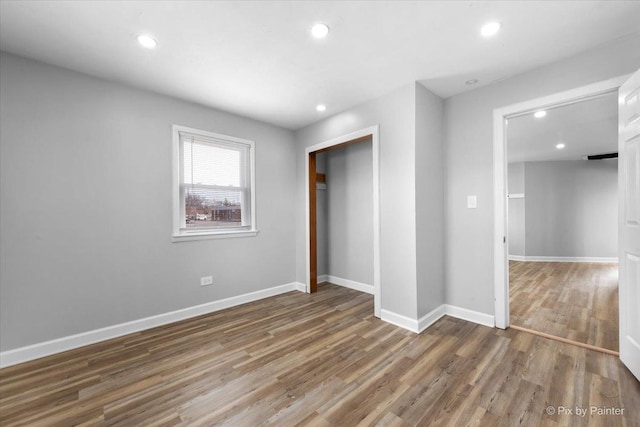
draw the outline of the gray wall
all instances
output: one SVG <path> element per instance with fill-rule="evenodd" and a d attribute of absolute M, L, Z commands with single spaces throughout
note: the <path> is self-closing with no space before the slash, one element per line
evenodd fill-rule
<path fill-rule="evenodd" d="M 0 59 L 0 172 L 0 254 L 0 330 L 2 351 L 150 316 L 295 281 L 295 233 L 293 212 L 296 176 L 293 133 L 274 126 L 2 53 Z M 258 237 L 172 243 L 171 124 L 178 124 L 256 141 L 257 221 Z M 214 286 L 200 287 L 199 278 L 213 274 Z"/>
<path fill-rule="evenodd" d="M 267 124 L 4 54 L 0 61 L 1 118 L 0 123 L 1 190 L 0 203 L 0 317 L 1 351 L 286 283 L 305 280 L 304 148 L 365 127 L 380 124 L 380 164 L 382 308 L 414 319 L 428 307 L 429 292 L 437 300 L 437 271 L 424 293 L 417 283 L 430 276 L 416 266 L 427 233 L 420 223 L 429 195 L 416 187 L 434 176 L 437 183 L 439 170 L 425 175 L 415 169 L 423 135 L 439 133 L 435 127 L 420 123 L 424 111 L 438 102 L 426 101 L 415 83 L 295 132 L 295 141 L 291 132 Z M 632 72 L 640 67 L 640 36 L 628 37 L 527 73 L 447 99 L 444 104 L 445 170 L 444 270 L 446 303 L 485 313 L 493 313 L 493 242 L 492 113 L 497 108 Z M 170 127 L 173 123 L 256 140 L 258 237 L 171 244 L 171 147 Z M 200 288 L 199 277 L 213 274 L 215 286 Z M 478 209 L 466 209 L 466 195 L 478 195 Z M 433 209 L 425 217 L 437 217 Z"/>
<path fill-rule="evenodd" d="M 296 162 L 297 168 L 296 229 L 297 249 L 296 276 L 298 281 L 306 283 L 305 226 L 305 148 L 370 126 L 380 124 L 380 165 L 381 295 L 381 308 L 415 319 L 417 314 L 416 295 L 415 193 L 415 125 L 415 84 L 412 83 L 384 96 L 296 131 Z"/>
<path fill-rule="evenodd" d="M 317 270 L 318 276 L 328 274 L 329 241 L 328 240 L 328 201 L 327 203 L 328 194 L 326 190 L 316 190 L 316 205 L 317 213 L 316 217 L 317 237 Z M 317 173 L 326 173 L 326 152 L 316 154 L 316 169 Z"/>
<path fill-rule="evenodd" d="M 449 304 L 485 313 L 494 313 L 493 242 L 493 157 L 492 123 L 494 109 L 630 73 L 640 68 L 640 35 L 617 40 L 595 49 L 494 84 L 449 98 L 445 101 L 446 201 L 445 263 L 446 299 Z M 466 209 L 466 195 L 478 195 L 478 209 Z"/>
<path fill-rule="evenodd" d="M 319 261 L 319 274 L 327 274 L 373 286 L 373 228 L 372 145 L 370 141 L 366 141 L 322 153 L 326 162 L 327 191 L 318 191 L 319 197 L 324 198 L 325 206 L 318 209 L 318 216 L 326 216 L 323 220 L 325 234 L 318 239 L 327 241 L 322 246 L 326 247 L 324 271 Z"/>
<path fill-rule="evenodd" d="M 306 263 L 304 241 L 304 163 L 304 148 L 371 126 L 380 125 L 380 164 L 381 308 L 415 320 L 444 302 L 443 273 L 442 263 L 443 197 L 442 134 L 443 101 L 415 82 L 383 96 L 296 131 L 298 176 L 297 247 L 297 279 L 303 283 L 306 279 Z"/>
<path fill-rule="evenodd" d="M 525 162 L 526 223 L 526 256 L 586 257 L 617 257 L 618 235 L 618 201 L 617 197 L 618 175 L 618 160 L 586 161 L 577 160 L 569 161 Z"/>
<path fill-rule="evenodd" d="M 444 164 L 443 160 L 444 152 L 442 131 L 444 106 L 444 101 L 419 84 L 416 87 L 416 147 L 415 151 L 416 183 L 416 223 L 417 289 L 418 319 L 445 302 L 444 273 Z"/>
<path fill-rule="evenodd" d="M 508 223 L 509 255 L 521 256 L 525 256 L 525 227 L 526 219 L 525 214 L 526 198 L 510 198 L 508 201 Z M 508 164 L 508 194 L 524 194 L 525 190 L 525 171 L 523 162 Z"/>

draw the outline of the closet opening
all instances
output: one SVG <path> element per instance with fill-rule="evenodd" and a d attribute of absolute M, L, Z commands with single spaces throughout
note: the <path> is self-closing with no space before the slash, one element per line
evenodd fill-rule
<path fill-rule="evenodd" d="M 318 289 L 318 223 L 317 219 L 318 211 L 318 184 L 326 184 L 326 175 L 318 172 L 318 161 L 320 156 L 325 153 L 359 143 L 370 143 L 372 148 L 372 186 L 373 192 L 371 201 L 373 209 L 369 210 L 373 229 L 372 249 L 373 253 L 373 285 L 370 291 L 374 296 L 374 315 L 380 318 L 380 253 L 379 198 L 379 154 L 378 127 L 375 126 L 358 131 L 309 147 L 305 151 L 306 181 L 306 229 L 307 265 L 307 293 L 315 293 Z"/>

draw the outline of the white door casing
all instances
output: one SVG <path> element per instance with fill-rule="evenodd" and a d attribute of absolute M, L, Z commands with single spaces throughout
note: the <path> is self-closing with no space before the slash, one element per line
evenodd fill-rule
<path fill-rule="evenodd" d="M 619 266 L 620 358 L 636 378 L 640 379 L 640 213 L 640 70 L 635 73 L 619 88 L 619 148 Z"/>
<path fill-rule="evenodd" d="M 509 328 L 509 293 L 507 239 L 508 234 L 507 207 L 507 170 L 506 119 L 528 114 L 540 109 L 547 109 L 564 105 L 568 105 L 603 94 L 618 90 L 623 83 L 631 76 L 626 75 L 614 78 L 542 97 L 495 109 L 493 115 L 493 134 L 494 162 L 493 166 L 494 178 L 494 284 L 495 306 L 494 311 L 496 327 L 504 329 Z"/>
<path fill-rule="evenodd" d="M 381 262 L 380 231 L 380 183 L 379 174 L 380 166 L 379 155 L 380 151 L 379 144 L 379 124 L 369 127 L 316 144 L 305 149 L 305 205 L 306 209 L 305 216 L 306 277 L 306 293 L 310 292 L 311 275 L 310 270 L 311 259 L 310 246 L 310 233 L 309 220 L 310 216 L 309 201 L 309 154 L 313 152 L 335 146 L 369 135 L 372 137 L 372 151 L 373 173 L 372 181 L 373 193 L 373 258 L 374 270 L 373 274 L 374 286 L 374 316 L 380 318 L 381 316 Z"/>

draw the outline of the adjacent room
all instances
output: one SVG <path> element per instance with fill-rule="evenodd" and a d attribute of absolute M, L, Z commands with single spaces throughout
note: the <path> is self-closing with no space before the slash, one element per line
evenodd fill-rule
<path fill-rule="evenodd" d="M 568 105 L 538 111 L 509 119 L 507 125 L 508 175 L 509 261 L 511 324 L 613 352 L 618 352 L 618 122 L 617 93 L 612 92 Z"/>
<path fill-rule="evenodd" d="M 0 426 L 288 426 L 637 425 L 640 413 L 640 2 L 632 1 L 143 1 L 1 0 L 0 5 Z"/>

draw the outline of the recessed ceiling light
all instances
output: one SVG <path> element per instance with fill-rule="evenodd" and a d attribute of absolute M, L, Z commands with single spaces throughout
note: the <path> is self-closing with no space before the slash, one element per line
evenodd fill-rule
<path fill-rule="evenodd" d="M 543 110 L 542 110 L 534 113 L 534 117 L 537 118 L 541 118 L 545 117 L 547 113 Z"/>
<path fill-rule="evenodd" d="M 145 48 L 149 49 L 153 49 L 157 46 L 157 42 L 154 38 L 149 35 L 143 34 L 141 34 L 137 36 L 137 40 L 140 45 Z"/>
<path fill-rule="evenodd" d="M 490 37 L 494 35 L 500 30 L 501 26 L 502 25 L 498 22 L 492 22 L 485 24 L 481 29 L 481 35 L 485 37 Z"/>
<path fill-rule="evenodd" d="M 556 145 L 556 147 L 557 149 L 561 149 L 565 148 L 565 144 L 564 143 L 560 143 Z"/>
<path fill-rule="evenodd" d="M 478 81 L 477 79 L 470 79 L 472 80 L 468 80 L 464 83 L 467 85 L 473 85 L 479 82 Z"/>
<path fill-rule="evenodd" d="M 324 38 L 328 35 L 329 31 L 329 27 L 325 24 L 321 23 L 317 23 L 311 27 L 311 32 L 314 37 L 319 39 Z"/>
<path fill-rule="evenodd" d="M 316 110 L 320 112 L 326 111 L 326 106 L 322 104 L 320 104 L 316 106 Z"/>

